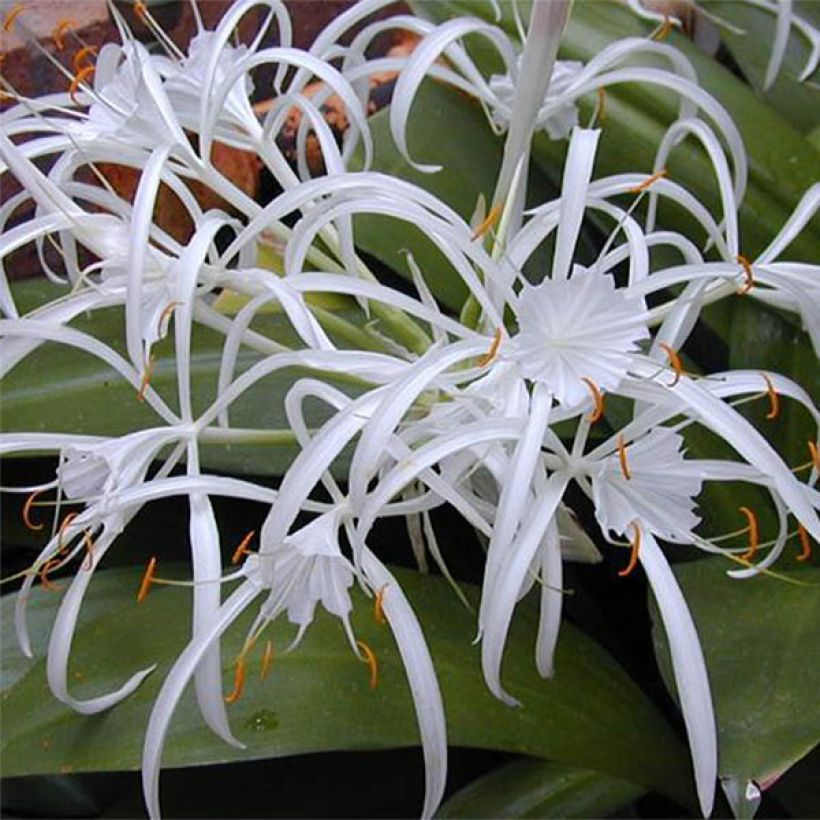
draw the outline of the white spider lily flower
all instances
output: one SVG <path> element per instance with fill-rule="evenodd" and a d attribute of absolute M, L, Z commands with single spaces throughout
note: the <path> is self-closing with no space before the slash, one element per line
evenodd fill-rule
<path fill-rule="evenodd" d="M 649 337 L 643 300 L 633 297 L 629 292 L 617 288 L 612 277 L 577 268 L 572 276 L 563 280 L 547 279 L 537 286 L 524 286 L 515 305 L 520 329 L 505 347 L 503 358 L 516 362 L 524 378 L 546 385 L 559 402 L 570 407 L 578 406 L 590 396 L 584 379 L 590 379 L 604 390 L 615 391 L 628 372 L 633 354 L 639 350 L 639 343 Z"/>
<path fill-rule="evenodd" d="M 645 436 L 626 447 L 622 441 L 621 446 L 628 455 L 622 458 L 618 451 L 598 461 L 589 471 L 596 517 L 604 532 L 613 531 L 626 536 L 637 519 L 643 528 L 666 540 L 678 542 L 691 540 L 690 534 L 701 520 L 694 512 L 694 499 L 700 494 L 703 478 L 696 465 L 688 464 L 682 454 L 683 440 L 681 436 L 669 429 L 656 427 Z"/>

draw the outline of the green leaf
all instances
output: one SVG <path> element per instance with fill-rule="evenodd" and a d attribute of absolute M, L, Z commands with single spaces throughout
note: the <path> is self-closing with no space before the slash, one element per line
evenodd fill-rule
<path fill-rule="evenodd" d="M 809 82 L 800 82 L 798 78 L 802 72 L 811 49 L 807 40 L 793 28 L 780 72 L 772 87 L 766 93 L 762 90 L 774 38 L 777 15 L 748 3 L 740 3 L 735 0 L 707 0 L 704 7 L 742 32 L 737 32 L 723 26 L 719 27 L 721 37 L 736 62 L 764 102 L 772 107 L 802 133 L 807 133 L 820 124 L 820 90 Z M 795 13 L 802 14 L 801 10 L 795 7 Z"/>
<path fill-rule="evenodd" d="M 523 759 L 515 761 L 490 772 L 459 791 L 442 806 L 438 813 L 438 818 L 583 818 L 606 817 L 646 793 L 645 788 L 625 780 L 593 771 L 535 759 Z"/>
<path fill-rule="evenodd" d="M 691 802 L 687 753 L 664 719 L 611 657 L 571 625 L 564 626 L 557 654 L 555 679 L 544 682 L 533 669 L 532 640 L 538 618 L 534 606 L 524 605 L 510 636 L 505 663 L 505 684 L 525 705 L 520 709 L 509 709 L 489 695 L 481 676 L 473 616 L 459 603 L 444 579 L 397 569 L 397 576 L 421 619 L 443 689 L 451 744 L 548 757 L 562 763 L 596 769 Z M 144 604 L 135 603 L 140 570 L 109 570 L 95 577 L 89 596 L 107 600 L 104 607 L 88 610 L 76 635 L 70 673 L 74 694 L 81 697 L 113 689 L 135 670 L 156 662 L 160 666 L 131 698 L 104 714 L 82 718 L 54 700 L 46 686 L 43 659 L 14 670 L 2 698 L 4 776 L 51 773 L 67 767 L 74 771 L 134 769 L 139 766 L 142 737 L 148 713 L 163 678 L 188 637 L 190 603 L 188 591 L 175 587 L 155 587 Z M 204 728 L 191 696 L 183 699 L 172 724 L 164 762 L 170 767 L 289 755 L 320 750 L 385 748 L 415 745 L 419 739 L 403 668 L 388 629 L 375 623 L 371 604 L 358 591 L 354 596 L 353 630 L 377 653 L 381 679 L 375 691 L 368 686 L 368 669 L 351 653 L 338 620 L 321 610 L 297 651 L 277 656 L 268 679 L 259 680 L 259 655 L 250 659 L 244 696 L 230 708 L 234 730 L 248 748 L 234 751 Z M 36 619 L 35 651 L 40 657 L 46 636 L 40 631 L 58 605 L 58 594 L 36 589 L 29 602 Z M 232 665 L 254 613 L 248 612 L 227 635 L 223 656 L 225 692 L 232 688 Z M 3 645 L 11 643 L 13 595 L 2 600 Z M 285 647 L 294 629 L 280 620 L 271 630 L 275 648 Z"/>
<path fill-rule="evenodd" d="M 725 574 L 733 565 L 717 557 L 673 567 L 692 612 L 706 658 L 718 722 L 720 775 L 743 783 L 752 779 L 760 782 L 783 771 L 810 751 L 820 740 L 820 704 L 817 698 L 817 659 L 820 655 L 820 630 L 816 629 L 820 613 L 820 567 L 815 566 L 791 570 L 795 550 L 787 550 L 778 567 L 781 571 L 788 564 L 790 581 L 764 576 L 743 580 L 732 579 Z M 668 687 L 674 692 L 667 642 L 656 607 L 652 606 L 654 646 Z"/>

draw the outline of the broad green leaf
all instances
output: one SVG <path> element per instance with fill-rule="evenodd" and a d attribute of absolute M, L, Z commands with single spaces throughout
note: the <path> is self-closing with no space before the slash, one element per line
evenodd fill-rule
<path fill-rule="evenodd" d="M 646 793 L 645 788 L 625 780 L 585 769 L 572 767 L 548 761 L 521 759 L 494 770 L 470 784 L 454 795 L 438 811 L 438 818 L 583 818 L 606 817 Z"/>
<path fill-rule="evenodd" d="M 725 572 L 734 565 L 716 557 L 673 567 L 690 607 L 706 657 L 719 728 L 719 773 L 723 777 L 761 782 L 783 771 L 810 751 L 820 740 L 820 704 L 817 699 L 817 659 L 820 655 L 820 566 L 802 567 L 793 560 L 800 546 L 788 548 L 776 569 L 788 569 L 791 582 L 773 577 L 760 576 L 745 580 L 731 579 Z M 674 691 L 665 635 L 654 604 L 652 608 L 656 652 L 668 687 Z"/>
<path fill-rule="evenodd" d="M 750 163 L 749 187 L 740 213 L 742 252 L 753 259 L 783 225 L 809 184 L 820 176 L 820 152 L 748 86 L 717 62 L 703 54 L 683 36 L 673 33 L 668 40 L 685 54 L 695 67 L 701 86 L 720 101 L 741 131 Z M 676 111 L 676 98 L 670 91 L 632 82 L 607 89 L 607 115 L 596 163 L 596 176 L 632 170 L 651 171 L 656 147 Z M 646 36 L 652 28 L 619 3 L 596 0 L 579 0 L 575 4 L 559 54 L 561 58 L 588 61 L 614 40 L 627 36 Z M 682 184 L 718 213 L 717 187 L 704 154 L 690 140 L 674 151 L 667 166 L 671 177 Z M 492 19 L 492 7 L 482 0 L 450 0 L 433 4 L 415 3 L 416 11 L 438 18 L 468 13 Z M 533 144 L 533 160 L 547 176 L 555 179 L 563 163 L 566 142 L 554 142 L 541 135 Z M 820 230 L 809 228 L 790 248 L 794 255 L 812 259 L 820 255 Z M 664 208 L 659 215 L 664 226 L 691 232 L 692 223 L 672 208 Z M 511 4 L 502 3 L 502 26 L 515 33 Z M 588 121 L 595 102 L 591 97 L 582 104 L 581 123 Z M 527 19 L 529 3 L 519 3 L 523 19 Z"/>
<path fill-rule="evenodd" d="M 728 26 L 719 26 L 720 35 L 735 61 L 766 104 L 771 106 L 802 133 L 806 133 L 820 124 L 820 89 L 809 82 L 800 82 L 798 78 L 802 72 L 811 49 L 809 42 L 793 28 L 780 72 L 773 86 L 767 91 L 762 91 L 775 32 L 776 14 L 753 5 L 732 0 L 707 0 L 703 7 L 740 31 L 734 31 Z M 804 13 L 795 6 L 795 13 Z"/>
<path fill-rule="evenodd" d="M 443 579 L 397 569 L 397 576 L 421 619 L 444 694 L 451 743 L 546 757 L 562 763 L 592 768 L 691 802 L 687 753 L 664 719 L 611 657 L 571 625 L 565 625 L 558 648 L 555 679 L 544 682 L 533 669 L 532 646 L 537 614 L 529 604 L 522 607 L 507 648 L 504 675 L 508 689 L 523 701 L 522 709 L 509 709 L 489 695 L 481 677 L 474 620 Z M 75 695 L 82 696 L 111 690 L 136 669 L 158 662 L 159 667 L 133 696 L 105 714 L 84 718 L 53 700 L 45 684 L 42 627 L 58 604 L 58 594 L 37 589 L 28 604 L 36 614 L 35 662 L 11 670 L 3 696 L 4 729 L 2 750 L 5 776 L 56 772 L 63 766 L 75 771 L 134 769 L 139 766 L 142 737 L 147 715 L 166 671 L 185 643 L 189 626 L 190 594 L 179 587 L 155 587 L 143 605 L 134 601 L 141 570 L 100 571 L 88 595 L 110 599 L 104 610 L 89 611 L 78 631 L 69 675 Z M 414 745 L 419 739 L 403 668 L 388 629 L 374 622 L 372 604 L 357 592 L 354 596 L 353 630 L 377 654 L 380 670 L 378 687 L 368 687 L 369 670 L 351 653 L 338 620 L 321 611 L 298 650 L 277 656 L 268 679 L 259 680 L 260 653 L 250 659 L 245 695 L 230 708 L 234 730 L 248 748 L 236 751 L 205 730 L 191 697 L 185 697 L 172 724 L 164 764 L 177 766 L 289 755 L 319 750 L 384 748 Z M 224 654 L 224 691 L 232 689 L 232 663 L 254 613 L 248 612 L 226 636 Z M 14 596 L 2 600 L 3 645 L 13 640 L 10 614 Z M 287 645 L 294 629 L 278 622 L 270 633 L 276 650 Z"/>

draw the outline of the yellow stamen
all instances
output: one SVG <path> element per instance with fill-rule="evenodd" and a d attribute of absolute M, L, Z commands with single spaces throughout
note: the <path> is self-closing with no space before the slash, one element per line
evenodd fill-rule
<path fill-rule="evenodd" d="M 46 561 L 41 568 L 39 574 L 41 584 L 47 591 L 55 591 L 61 589 L 62 585 L 53 583 L 48 577 L 49 573 L 55 569 L 61 562 L 59 558 L 53 558 Z"/>
<path fill-rule="evenodd" d="M 137 596 L 137 602 L 140 603 L 144 601 L 147 596 L 148 592 L 153 581 L 157 563 L 157 558 L 154 556 L 150 559 L 140 585 Z"/>
<path fill-rule="evenodd" d="M 137 400 L 141 402 L 145 401 L 145 394 L 149 386 L 155 365 L 155 359 L 152 354 L 149 358 L 143 373 L 139 389 L 137 395 Z"/>
<path fill-rule="evenodd" d="M 502 330 L 498 327 L 494 333 L 493 340 L 487 353 L 480 357 L 477 364 L 482 368 L 488 365 L 496 358 L 502 339 Z"/>
<path fill-rule="evenodd" d="M 631 480 L 632 475 L 628 465 L 625 442 L 622 434 L 619 434 L 617 440 L 617 448 L 620 466 L 623 475 L 626 480 Z"/>
<path fill-rule="evenodd" d="M 383 608 L 384 596 L 388 585 L 386 584 L 377 591 L 374 601 L 374 618 L 376 622 L 382 625 L 386 623 L 386 620 Z"/>
<path fill-rule="evenodd" d="M 261 665 L 260 678 L 265 679 L 269 673 L 274 659 L 274 649 L 272 641 L 268 639 L 266 646 Z"/>
<path fill-rule="evenodd" d="M 606 89 L 602 86 L 597 89 L 596 121 L 602 124 L 607 120 L 607 94 Z"/>
<path fill-rule="evenodd" d="M 83 62 L 86 58 L 96 56 L 98 49 L 94 46 L 87 45 L 77 51 L 73 57 L 73 67 L 76 74 L 84 68 Z"/>
<path fill-rule="evenodd" d="M 250 530 L 244 537 L 232 555 L 231 562 L 232 565 L 239 563 L 243 556 L 250 553 L 248 546 L 255 535 L 255 530 Z"/>
<path fill-rule="evenodd" d="M 650 36 L 650 40 L 661 41 L 665 40 L 673 29 L 673 23 L 668 15 L 664 15 L 662 23 L 655 30 Z"/>
<path fill-rule="evenodd" d="M 637 185 L 630 188 L 629 193 L 640 193 L 646 190 L 660 179 L 668 176 L 667 168 L 662 168 L 662 169 L 648 177 L 642 182 Z"/>
<path fill-rule="evenodd" d="M 674 387 L 685 373 L 683 365 L 679 355 L 671 346 L 661 341 L 659 345 L 667 355 L 669 362 L 675 373 L 673 381 L 667 385 L 670 387 Z"/>
<path fill-rule="evenodd" d="M 24 504 L 22 512 L 22 518 L 26 528 L 32 531 L 39 531 L 43 529 L 44 525 L 43 523 L 36 524 L 32 521 L 30 516 L 32 507 L 36 498 L 44 492 L 44 490 L 36 490 L 29 496 Z"/>
<path fill-rule="evenodd" d="M 361 641 L 357 641 L 357 646 L 360 648 L 364 655 L 363 662 L 368 664 L 370 671 L 370 679 L 369 683 L 371 689 L 375 689 L 378 684 L 378 662 L 375 654 L 368 645 Z"/>
<path fill-rule="evenodd" d="M 750 292 L 755 283 L 751 262 L 744 255 L 737 255 L 736 260 L 742 267 L 745 277 L 745 281 L 741 288 L 737 291 L 738 295 L 744 295 Z"/>
<path fill-rule="evenodd" d="M 471 237 L 472 242 L 484 236 L 492 229 L 499 219 L 503 209 L 503 203 L 498 203 L 493 206 L 488 214 L 475 230 Z"/>
<path fill-rule="evenodd" d="M 244 651 L 237 659 L 235 664 L 234 683 L 234 687 L 231 693 L 224 697 L 224 701 L 229 704 L 234 703 L 240 699 L 244 688 L 246 670 L 245 657 Z"/>
<path fill-rule="evenodd" d="M 631 542 L 631 550 L 629 562 L 626 567 L 617 573 L 619 577 L 626 577 L 634 570 L 638 562 L 641 543 L 641 530 L 637 523 L 632 522 L 633 534 L 633 538 Z"/>
<path fill-rule="evenodd" d="M 6 16 L 2 29 L 6 33 L 10 33 L 13 25 L 16 19 L 25 9 L 25 6 L 21 1 L 13 6 Z"/>
<path fill-rule="evenodd" d="M 590 378 L 586 377 L 582 377 L 582 381 L 586 384 L 592 396 L 594 403 L 593 411 L 584 418 L 591 424 L 598 422 L 604 416 L 604 397 L 602 392 L 596 383 Z"/>
<path fill-rule="evenodd" d="M 766 416 L 766 420 L 772 420 L 778 417 L 780 408 L 779 395 L 774 386 L 770 377 L 765 373 L 760 373 L 765 382 L 770 404 L 770 409 Z"/>
<path fill-rule="evenodd" d="M 757 517 L 753 510 L 745 506 L 740 506 L 739 511 L 746 517 L 748 524 L 744 531 L 748 531 L 749 535 L 749 547 L 747 551 L 740 556 L 743 561 L 751 561 L 754 557 L 757 551 L 759 543 L 759 527 Z"/>
<path fill-rule="evenodd" d="M 85 530 L 83 534 L 83 542 L 86 550 L 86 554 L 82 566 L 85 571 L 89 572 L 93 569 L 94 557 L 93 553 L 94 547 L 94 543 L 88 530 Z"/>
<path fill-rule="evenodd" d="M 811 440 L 807 440 L 808 447 L 811 457 L 811 461 L 814 467 L 814 469 L 820 472 L 820 452 L 818 452 L 818 448 L 815 442 Z"/>
<path fill-rule="evenodd" d="M 802 551 L 796 556 L 796 560 L 802 562 L 808 560 L 812 554 L 811 544 L 809 535 L 806 529 L 802 524 L 798 524 L 797 532 Z"/>
<path fill-rule="evenodd" d="M 75 104 L 79 104 L 76 95 L 79 89 L 80 84 L 84 83 L 95 71 L 95 66 L 88 65 L 80 69 L 75 75 L 71 82 L 69 92 L 70 98 Z"/>
<path fill-rule="evenodd" d="M 64 47 L 63 35 L 70 29 L 76 25 L 76 21 L 67 19 L 60 20 L 52 33 L 52 37 L 58 50 L 62 50 Z"/>

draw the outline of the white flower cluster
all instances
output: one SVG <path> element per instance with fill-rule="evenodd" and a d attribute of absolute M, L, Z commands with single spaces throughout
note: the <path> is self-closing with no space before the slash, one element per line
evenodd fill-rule
<path fill-rule="evenodd" d="M 55 532 L 27 574 L 16 615 L 20 645 L 31 654 L 24 605 L 35 582 L 73 561 L 82 562 L 63 598 L 48 647 L 48 683 L 57 698 L 84 714 L 107 709 L 134 691 L 151 669 L 142 670 L 109 695 L 80 701 L 70 694 L 67 668 L 77 617 L 94 570 L 144 504 L 174 495 L 189 500 L 193 599 L 191 639 L 162 686 L 149 722 L 144 747 L 144 788 L 150 816 L 159 815 L 158 777 L 164 739 L 174 709 L 191 678 L 203 717 L 214 731 L 233 745 L 222 684 L 220 637 L 247 607 L 259 607 L 246 648 L 284 611 L 303 635 L 318 603 L 342 621 L 353 652 L 368 657 L 349 624 L 353 583 L 375 597 L 396 638 L 415 703 L 428 777 L 423 816 L 435 812 L 446 781 L 446 722 L 434 666 L 418 620 L 370 534 L 376 521 L 389 516 L 421 517 L 430 535 L 430 511 L 448 503 L 488 540 L 478 624 L 485 681 L 496 697 L 515 704 L 500 682 L 503 651 L 516 604 L 536 579 L 542 586 L 536 663 L 542 675 L 551 676 L 561 614 L 562 559 L 599 557 L 563 502 L 571 483 L 590 499 L 605 541 L 623 552 L 625 567 L 643 566 L 666 625 L 702 810 L 711 811 L 717 768 L 716 730 L 705 663 L 692 620 L 658 540 L 727 555 L 741 578 L 771 567 L 792 537 L 820 539 L 817 449 L 810 469 L 798 476 L 734 405 L 750 397 L 798 401 L 819 424 L 819 412 L 802 388 L 779 374 L 741 371 L 695 375 L 684 370 L 679 353 L 707 303 L 736 294 L 796 312 L 820 352 L 820 265 L 790 260 L 785 251 L 820 206 L 820 184 L 814 184 L 768 248 L 751 262 L 742 256 L 737 215 L 747 183 L 747 161 L 739 131 L 676 48 L 642 38 L 614 43 L 586 65 L 555 63 L 569 2 L 535 3 L 522 48 L 499 27 L 469 17 L 437 25 L 405 16 L 369 25 L 344 46 L 339 39 L 387 1 L 364 0 L 336 19 L 306 52 L 291 47 L 288 13 L 280 0 L 239 0 L 214 31 L 201 31 L 184 55 L 157 30 L 165 55 L 150 54 L 121 23 L 122 46 L 108 45 L 98 55 L 93 86 L 86 71 L 69 93 L 19 100 L 0 115 L 0 172 L 13 174 L 24 189 L 0 208 L 3 228 L 20 205 L 34 201 L 34 216 L 0 236 L 0 262 L 28 243 L 58 248 L 65 270 L 45 274 L 66 286 L 65 297 L 21 317 L 3 268 L 0 280 L 0 372 L 7 373 L 45 342 L 80 348 L 115 369 L 154 414 L 156 426 L 119 437 L 8 432 L 0 437 L 2 454 L 53 451 L 60 463 L 50 489 L 82 508 Z M 421 187 L 367 169 L 373 149 L 366 114 L 370 76 L 399 70 L 390 117 L 396 144 L 407 156 L 406 127 L 417 88 L 429 76 L 478 98 L 509 136 L 489 217 L 478 228 Z M 658 148 L 655 170 L 593 177 L 600 129 L 578 127 L 577 100 L 620 82 L 660 84 L 679 99 L 679 116 Z M 281 401 L 299 451 L 275 492 L 247 480 L 208 474 L 199 464 L 202 444 L 264 441 L 265 430 L 231 425 L 230 408 L 254 386 L 294 366 L 312 374 L 296 381 Z M 448 314 L 431 295 L 429 272 L 410 259 L 415 296 L 380 283 L 357 254 L 354 215 L 377 214 L 414 224 L 441 252 L 470 294 L 461 318 Z M 781 523 L 771 543 L 729 548 L 699 533 L 695 503 L 705 482 L 750 482 L 768 490 Z M 252 499 L 269 507 L 256 552 L 247 551 L 240 569 L 225 570 L 211 497 Z M 524 210 L 531 139 L 539 129 L 570 140 L 559 198 Z M 685 139 L 699 142 L 711 160 L 723 208 L 717 216 L 662 171 L 668 155 Z M 217 142 L 254 153 L 282 191 L 261 205 L 216 168 L 212 153 Z M 224 338 L 217 395 L 207 409 L 194 411 L 191 331 L 199 323 Z M 312 179 L 303 152 L 294 171 L 275 142 L 294 107 L 302 113 L 297 144 L 315 134 L 327 173 Z M 82 314 L 114 307 L 122 310 L 124 355 L 71 324 Z M 366 59 L 370 40 L 388 27 L 410 29 L 422 38 L 411 57 Z M 155 205 L 162 185 L 172 189 L 195 228 L 183 244 L 155 221 Z M 153 345 L 173 332 L 177 388 L 174 402 L 152 388 Z M 682 433 L 697 423 L 732 446 L 734 460 L 687 458 Z M 687 236 L 655 226 L 659 198 L 685 210 L 708 239 L 708 252 Z M 140 173 L 132 200 L 77 172 L 114 162 Z M 339 294 L 360 306 L 371 346 L 357 347 L 363 328 L 314 308 L 313 296 Z M 589 211 L 613 228 L 592 264 L 578 262 L 579 231 Z M 462 42 L 477 33 L 495 47 L 508 72 L 486 81 Z M 250 328 L 260 309 L 277 303 L 299 342 L 289 346 Z M 272 105 L 261 119 L 248 100 L 254 70 L 273 67 Z M 232 46 L 232 34 L 246 11 L 260 5 L 269 16 L 251 47 Z M 349 125 L 339 146 L 319 111 L 330 93 L 342 100 Z M 552 265 L 535 285 L 521 273 L 535 252 L 552 247 Z M 605 402 L 609 396 L 624 399 L 631 412 L 601 437 L 590 432 L 607 426 Z M 283 254 L 281 275 L 257 262 L 258 247 L 272 238 Z M 226 209 L 204 209 L 190 190 L 193 181 L 216 193 Z M 213 300 L 221 290 L 242 296 L 243 308 L 229 316 Z M 328 420 L 311 429 L 303 406 L 321 402 Z M 357 383 L 350 395 L 327 382 L 335 374 Z M 350 460 L 344 483 L 332 477 L 343 451 Z M 275 25 L 280 46 L 261 47 L 262 34 Z M 348 170 L 357 147 L 365 156 L 365 171 Z M 645 196 L 649 215 L 640 220 L 633 205 Z M 256 356 L 250 368 L 239 367 L 243 351 Z M 220 587 L 239 581 L 223 602 Z"/>

